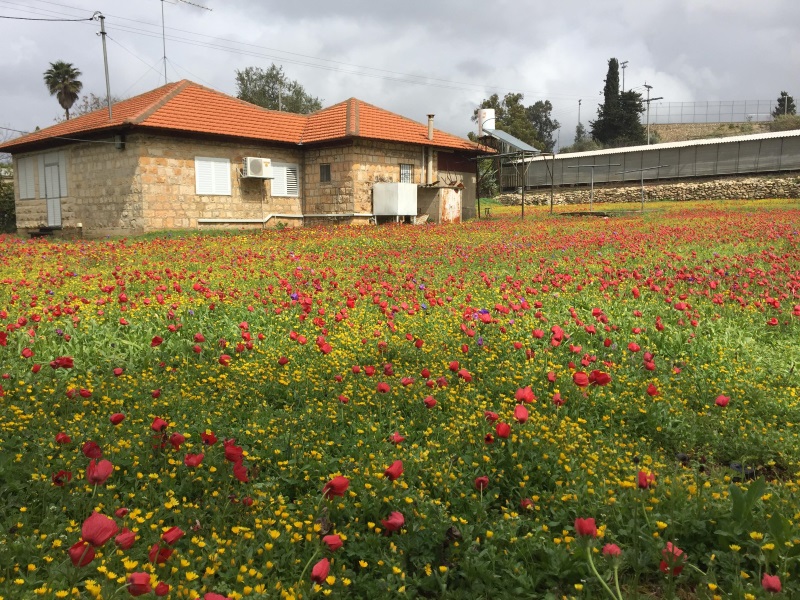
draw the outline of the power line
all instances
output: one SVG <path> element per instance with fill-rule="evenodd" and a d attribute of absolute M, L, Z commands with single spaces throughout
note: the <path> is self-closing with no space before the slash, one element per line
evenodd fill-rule
<path fill-rule="evenodd" d="M 66 19 L 44 18 L 34 18 L 20 17 L 8 16 L 0 15 L 0 19 L 22 20 L 27 21 L 37 21 L 60 22 L 71 22 L 90 21 L 94 20 L 92 18 L 76 19 Z"/>
<path fill-rule="evenodd" d="M 119 142 L 113 141 L 95 140 L 74 138 L 70 137 L 60 136 L 49 136 L 48 139 L 57 139 L 71 141 L 91 143 L 112 144 L 116 145 Z M 27 135 L 36 132 L 24 131 L 2 126 L 0 126 L 0 130 L 1 129 Z M 15 141 L 13 139 L 6 142 L 6 143 Z"/>
<path fill-rule="evenodd" d="M 167 26 L 167 29 L 206 39 L 216 39 L 221 41 L 268 51 L 356 69 L 364 69 L 395 76 L 381 76 L 374 74 L 342 69 L 295 60 L 280 56 L 250 52 L 218 44 L 210 44 L 196 40 L 191 40 L 174 36 L 166 37 L 171 41 L 262 58 L 325 70 L 392 81 L 452 89 L 461 89 L 467 91 L 478 91 L 487 89 L 501 91 L 513 91 L 538 96 L 546 96 L 554 98 L 574 98 L 579 96 L 569 94 L 545 93 L 541 91 L 525 90 L 494 84 L 478 84 L 407 73 L 349 63 L 242 42 L 226 38 L 210 38 L 206 34 Z M 160 34 L 117 23 L 117 28 L 127 32 L 154 38 L 162 38 Z M 108 13 L 109 17 L 161 29 L 158 24 Z M 46 4 L 74 10 L 82 10 L 80 8 L 47 0 L 33 0 Z"/>

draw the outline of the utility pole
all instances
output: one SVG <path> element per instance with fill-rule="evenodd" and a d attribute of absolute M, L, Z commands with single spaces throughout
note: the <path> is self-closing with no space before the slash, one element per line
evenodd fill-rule
<path fill-rule="evenodd" d="M 106 33 L 104 23 L 105 16 L 99 11 L 93 15 L 93 19 L 96 18 L 100 21 L 100 33 L 102 41 L 103 53 L 104 58 L 105 78 L 107 94 L 106 100 L 107 102 L 109 116 L 109 120 L 113 119 L 112 110 L 112 105 L 110 89 L 109 73 L 107 56 L 106 39 Z"/>
<path fill-rule="evenodd" d="M 166 55 L 165 34 L 164 4 L 164 0 L 161 0 L 162 34 L 163 57 L 164 71 L 164 84 L 167 85 L 168 84 L 167 77 L 167 59 Z"/>
<path fill-rule="evenodd" d="M 647 98 L 645 101 L 647 104 L 647 114 L 646 118 L 647 122 L 647 145 L 650 145 L 650 129 L 649 118 L 650 102 L 663 99 L 663 97 L 650 98 L 650 90 L 654 87 L 645 83 L 644 86 L 647 90 Z"/>
<path fill-rule="evenodd" d="M 581 111 L 581 105 L 582 101 L 580 98 L 578 101 L 578 120 L 579 124 L 581 123 L 581 119 L 580 115 Z"/>
<path fill-rule="evenodd" d="M 620 63 L 620 66 L 622 70 L 622 76 L 623 74 L 622 81 L 622 90 L 624 93 L 625 89 L 625 69 L 627 68 L 628 62 L 629 61 L 624 61 Z"/>

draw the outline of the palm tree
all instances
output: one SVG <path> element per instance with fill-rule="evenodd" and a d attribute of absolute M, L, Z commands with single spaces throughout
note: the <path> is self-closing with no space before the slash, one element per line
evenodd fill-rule
<path fill-rule="evenodd" d="M 69 110 L 78 98 L 83 85 L 77 78 L 83 74 L 70 63 L 62 61 L 57 61 L 50 64 L 50 68 L 44 73 L 44 81 L 51 95 L 55 95 L 62 108 L 64 108 L 67 121 L 70 117 Z"/>

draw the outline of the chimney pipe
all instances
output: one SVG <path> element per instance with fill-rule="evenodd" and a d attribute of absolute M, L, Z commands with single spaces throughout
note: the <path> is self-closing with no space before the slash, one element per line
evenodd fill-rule
<path fill-rule="evenodd" d="M 434 134 L 434 130 L 433 126 L 434 120 L 434 114 L 429 114 L 427 115 L 428 119 L 428 140 L 433 140 Z"/>

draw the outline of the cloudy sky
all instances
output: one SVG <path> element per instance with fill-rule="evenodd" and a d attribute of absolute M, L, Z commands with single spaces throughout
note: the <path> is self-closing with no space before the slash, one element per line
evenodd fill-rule
<path fill-rule="evenodd" d="M 235 96 L 235 70 L 276 63 L 327 106 L 353 96 L 420 121 L 435 112 L 437 127 L 462 136 L 475 127 L 470 120 L 473 109 L 491 93 L 523 92 L 526 104 L 549 98 L 561 126 L 560 145 L 571 143 L 578 118 L 578 100 L 582 99 L 581 120 L 594 118 L 610 56 L 627 61 L 625 87 L 639 89 L 646 82 L 653 86 L 652 94 L 673 102 L 776 99 L 782 89 L 797 97 L 800 92 L 800 2 L 793 0 L 569 0 L 548 3 L 531 0 L 402 0 L 305 0 L 282 2 L 270 0 L 192 0 L 210 11 L 176 0 L 0 0 L 0 16 L 46 19 L 88 19 L 96 9 L 105 13 L 112 94 L 127 98 L 164 84 L 161 20 L 164 9 L 168 80 L 189 79 Z M 2 82 L 0 89 L 0 126 L 27 131 L 52 124 L 62 110 L 43 84 L 42 74 L 56 59 L 73 63 L 83 74 L 84 92 L 105 93 L 99 23 L 31 21 L 4 18 L 0 20 L 0 38 L 4 43 Z M 764 103 L 758 110 L 768 113 L 771 107 Z"/>

